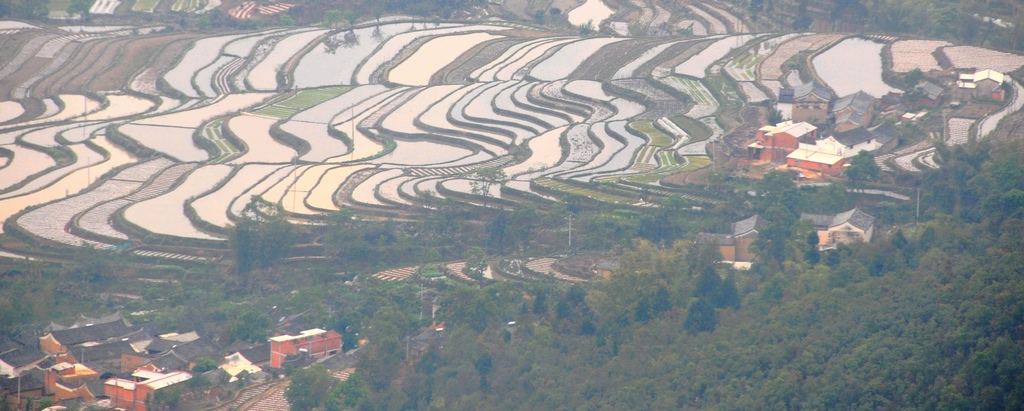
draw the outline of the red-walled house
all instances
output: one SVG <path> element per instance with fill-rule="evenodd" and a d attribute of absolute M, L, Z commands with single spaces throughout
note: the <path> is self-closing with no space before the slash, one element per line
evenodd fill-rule
<path fill-rule="evenodd" d="M 844 147 L 833 139 L 826 139 L 815 142 L 817 144 L 800 144 L 798 149 L 794 151 L 786 157 L 788 166 L 818 172 L 824 175 L 834 176 L 843 172 L 845 167 Z"/>
<path fill-rule="evenodd" d="M 166 374 L 141 369 L 133 373 L 134 380 L 115 378 L 108 379 L 105 383 L 105 395 L 110 397 L 115 406 L 131 411 L 146 411 L 146 400 L 153 397 L 157 392 L 168 388 L 191 379 L 192 375 L 188 372 L 178 371 Z"/>
<path fill-rule="evenodd" d="M 748 160 L 755 161 L 783 162 L 788 154 L 796 150 L 801 140 L 810 142 L 817 138 L 817 127 L 809 123 L 803 122 L 795 123 L 791 120 L 779 124 L 761 127 L 757 134 L 757 141 L 748 146 Z"/>
<path fill-rule="evenodd" d="M 282 368 L 286 360 L 290 356 L 304 355 L 314 358 L 320 358 L 338 353 L 341 349 L 342 343 L 342 335 L 332 330 L 328 331 L 320 329 L 303 330 L 299 335 L 282 335 L 273 337 L 269 339 L 271 346 L 271 368 Z"/>

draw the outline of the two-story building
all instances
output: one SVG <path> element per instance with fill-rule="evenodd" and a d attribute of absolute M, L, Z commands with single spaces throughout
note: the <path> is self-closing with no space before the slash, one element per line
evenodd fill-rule
<path fill-rule="evenodd" d="M 786 157 L 788 166 L 816 172 L 826 175 L 833 176 L 841 174 L 844 170 L 845 164 L 845 147 L 833 138 L 826 139 L 817 141 L 813 144 L 809 144 L 801 143 L 798 148 L 791 153 Z"/>
<path fill-rule="evenodd" d="M 986 98 L 990 98 L 996 100 L 1003 100 L 1005 97 L 1005 91 L 1002 86 L 1006 77 L 1003 73 L 989 69 L 976 71 L 974 74 L 968 73 L 960 74 L 956 84 L 956 97 L 963 100 Z"/>
<path fill-rule="evenodd" d="M 177 371 L 165 374 L 157 372 L 139 369 L 132 374 L 133 379 L 112 378 L 104 381 L 105 393 L 112 401 L 115 406 L 130 411 L 147 411 L 147 400 L 154 398 L 157 392 L 170 389 L 176 385 L 189 380 L 193 377 L 189 372 Z"/>
<path fill-rule="evenodd" d="M 834 120 L 834 131 L 838 133 L 850 130 L 859 127 L 868 127 L 873 117 L 875 101 L 873 97 L 862 91 L 861 91 L 842 97 L 836 100 L 831 111 L 831 115 Z"/>
<path fill-rule="evenodd" d="M 303 331 L 297 335 L 281 335 L 270 338 L 270 366 L 274 368 L 282 368 L 289 357 L 297 357 L 302 356 L 310 358 L 322 358 L 340 352 L 342 344 L 342 335 L 332 330 L 312 329 Z"/>
<path fill-rule="evenodd" d="M 752 243 L 758 238 L 759 232 L 766 224 L 765 220 L 757 214 L 748 218 L 735 222 L 732 225 L 730 234 L 699 233 L 697 237 L 697 244 L 717 244 L 724 262 L 752 262 L 755 257 L 754 253 L 750 249 Z"/>
<path fill-rule="evenodd" d="M 798 122 L 807 122 L 815 124 L 825 124 L 828 118 L 829 112 L 829 106 L 834 94 L 831 89 L 813 81 L 793 88 L 792 106 L 792 120 Z"/>
<path fill-rule="evenodd" d="M 748 160 L 752 161 L 779 162 L 785 161 L 786 156 L 796 150 L 801 142 L 812 142 L 818 138 L 818 129 L 814 125 L 804 122 L 787 121 L 779 124 L 761 127 L 757 133 L 757 140 L 748 146 Z"/>
<path fill-rule="evenodd" d="M 801 214 L 800 220 L 808 220 L 813 223 L 819 238 L 819 247 L 824 248 L 833 247 L 841 243 L 851 243 L 859 241 L 870 242 L 872 238 L 875 218 L 854 207 L 854 209 L 834 215 L 825 215 L 806 213 Z"/>

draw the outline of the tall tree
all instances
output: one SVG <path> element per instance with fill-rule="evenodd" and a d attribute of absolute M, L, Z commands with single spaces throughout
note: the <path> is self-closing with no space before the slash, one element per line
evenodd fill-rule
<path fill-rule="evenodd" d="M 287 255 L 294 243 L 295 235 L 292 225 L 286 220 L 286 213 L 281 205 L 271 203 L 258 196 L 253 196 L 242 212 L 242 218 L 232 229 L 229 240 L 236 259 L 236 268 L 239 273 L 246 273 L 256 268 L 268 268 Z"/>
<path fill-rule="evenodd" d="M 691 303 L 684 323 L 684 327 L 687 331 L 691 335 L 703 332 L 709 332 L 714 331 L 717 325 L 717 316 L 713 305 L 703 298 L 698 298 Z"/>
<path fill-rule="evenodd" d="M 326 403 L 328 396 L 335 384 L 336 380 L 322 364 L 314 364 L 308 368 L 298 370 L 292 375 L 290 384 L 285 392 L 285 396 L 288 400 L 291 411 L 307 411 L 323 407 Z"/>
<path fill-rule="evenodd" d="M 861 150 L 858 154 L 851 158 L 845 173 L 850 180 L 851 185 L 859 189 L 865 182 L 877 180 L 880 173 L 880 168 L 875 162 L 874 156 L 868 152 Z"/>

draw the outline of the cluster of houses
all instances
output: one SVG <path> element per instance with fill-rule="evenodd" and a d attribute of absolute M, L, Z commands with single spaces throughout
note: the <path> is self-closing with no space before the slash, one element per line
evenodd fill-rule
<path fill-rule="evenodd" d="M 113 409 L 145 411 L 160 391 L 175 390 L 180 394 L 195 376 L 193 372 L 202 371 L 204 385 L 198 394 L 193 386 L 186 392 L 199 402 L 222 399 L 228 392 L 227 385 L 241 379 L 256 382 L 268 379 L 272 370 L 287 366 L 304 367 L 316 362 L 332 361 L 339 370 L 352 368 L 356 361 L 354 356 L 342 352 L 342 335 L 334 331 L 313 328 L 290 334 L 280 333 L 263 343 L 236 342 L 222 348 L 195 332 L 153 335 L 146 325 L 134 325 L 119 315 L 97 319 L 83 318 L 68 327 L 52 324 L 41 337 L 0 337 L 0 396 L 20 409 L 30 399 L 49 398 L 54 404 L 71 408 L 104 410 Z M 215 361 L 217 367 L 211 370 L 196 370 L 197 363 Z"/>
<path fill-rule="evenodd" d="M 849 244 L 855 242 L 870 242 L 874 232 L 875 217 L 855 208 L 844 212 L 833 215 L 812 214 L 806 213 L 801 214 L 800 219 L 810 221 L 818 235 L 819 241 L 818 248 L 827 249 L 833 248 L 840 244 Z M 755 214 L 749 218 L 733 223 L 730 232 L 726 234 L 704 233 L 699 233 L 695 242 L 700 245 L 715 244 L 719 248 L 724 262 L 732 263 L 738 267 L 748 267 L 756 258 L 755 253 L 751 250 L 751 246 L 758 237 L 759 233 L 767 225 L 767 221 L 759 215 Z"/>
<path fill-rule="evenodd" d="M 837 98 L 831 89 L 813 81 L 793 88 L 781 89 L 778 102 L 792 104 L 791 120 L 773 125 L 766 125 L 758 130 L 755 141 L 748 145 L 746 161 L 753 164 L 781 164 L 819 176 L 835 176 L 842 173 L 848 160 L 860 152 L 885 153 L 895 148 L 898 143 L 899 131 L 885 122 L 872 126 L 874 119 L 879 116 L 891 118 L 901 121 L 912 121 L 923 114 L 906 112 L 913 107 L 938 107 L 942 102 L 945 89 L 927 80 L 923 80 L 913 88 L 913 102 L 907 101 L 902 93 L 892 92 L 878 99 L 861 91 Z M 954 84 L 953 98 L 961 100 L 988 99 L 1000 100 L 1005 99 L 1004 74 L 993 70 L 979 70 L 974 73 L 960 74 Z"/>

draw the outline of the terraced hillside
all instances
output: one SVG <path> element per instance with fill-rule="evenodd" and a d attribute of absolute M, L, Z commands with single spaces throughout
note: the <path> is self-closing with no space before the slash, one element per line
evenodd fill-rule
<path fill-rule="evenodd" d="M 709 166 L 707 147 L 737 126 L 733 114 L 745 103 L 772 100 L 791 73 L 787 61 L 805 49 L 825 49 L 843 40 L 844 35 L 749 33 L 753 28 L 721 5 L 697 5 L 685 16 L 638 2 L 639 16 L 665 27 L 686 16 L 722 35 L 649 38 L 568 35 L 510 23 L 386 21 L 344 30 L 298 27 L 202 35 L 164 34 L 151 27 L 85 28 L 22 28 L 1 44 L 10 54 L 0 62 L 0 211 L 4 231 L 46 247 L 89 246 L 104 249 L 160 243 L 224 249 L 227 231 L 253 195 L 281 204 L 294 222 L 312 222 L 341 208 L 376 216 L 413 216 L 436 208 L 439 200 L 449 199 L 480 207 L 508 207 L 516 202 L 585 201 L 631 207 L 655 207 L 678 189 L 659 184 L 665 177 Z M 1009 72 L 1024 65 L 1024 57 L 979 48 L 961 49 L 946 43 L 909 43 L 883 38 L 891 70 L 930 66 L 928 49 L 944 48 L 948 63 L 965 69 L 971 56 L 979 56 Z M 1013 80 L 1012 102 L 988 117 L 949 123 L 951 141 L 961 142 L 977 128 L 980 138 L 991 132 L 1001 118 L 1021 108 L 1020 88 Z M 199 3 L 184 1 L 172 6 L 194 11 Z M 695 205 L 715 200 L 682 195 Z M 151 3 L 137 2 L 136 9 L 153 9 Z"/>

